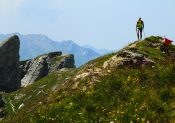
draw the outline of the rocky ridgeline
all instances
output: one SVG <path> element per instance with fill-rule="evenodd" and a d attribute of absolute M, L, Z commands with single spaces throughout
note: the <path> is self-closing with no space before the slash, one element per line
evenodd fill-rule
<path fill-rule="evenodd" d="M 156 66 L 157 62 L 154 58 L 150 57 L 145 54 L 141 52 L 140 53 L 139 45 L 144 43 L 145 44 L 144 47 L 148 46 L 147 47 L 147 48 L 156 49 L 161 52 L 161 51 L 160 47 L 163 41 L 160 37 L 160 39 L 152 40 L 147 40 L 150 38 L 146 39 L 141 42 L 137 41 L 133 43 L 116 53 L 113 53 L 113 55 L 102 62 L 101 63 L 100 58 L 96 60 L 96 62 L 91 62 L 91 64 L 86 64 L 81 71 L 79 71 L 72 81 L 76 82 L 73 84 L 72 89 L 76 89 L 79 88 L 80 82 L 81 81 L 87 78 L 90 78 L 88 83 L 89 85 L 85 88 L 93 86 L 95 82 L 96 83 L 99 82 L 103 76 L 110 75 L 114 69 L 126 67 L 127 68 L 134 68 L 138 69 L 148 67 L 154 68 Z M 171 57 L 175 56 L 174 55 L 173 56 L 171 52 Z M 97 64 L 99 64 L 98 62 L 100 62 L 100 65 Z M 162 53 L 163 55 L 163 52 Z"/>
<path fill-rule="evenodd" d="M 74 68 L 75 66 L 74 56 L 72 55 L 62 55 L 62 52 L 54 52 L 42 55 L 37 57 L 37 58 L 31 60 L 21 61 L 20 63 L 19 58 L 20 58 L 19 54 L 20 42 L 18 36 L 15 35 L 4 41 L 0 43 L 0 91 L 9 92 L 14 91 L 20 88 L 28 85 L 33 83 L 38 80 L 47 75 L 51 72 L 60 70 L 64 68 Z"/>
<path fill-rule="evenodd" d="M 20 62 L 21 78 L 21 86 L 24 87 L 31 84 L 45 76 L 54 71 L 56 71 L 60 70 L 64 68 L 74 68 L 75 66 L 74 56 L 72 55 L 62 55 L 62 52 L 51 52 L 51 53 L 43 55 L 31 60 L 22 61 Z"/>

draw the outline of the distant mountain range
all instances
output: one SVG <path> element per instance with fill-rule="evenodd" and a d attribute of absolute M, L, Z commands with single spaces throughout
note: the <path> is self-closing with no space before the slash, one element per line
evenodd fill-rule
<path fill-rule="evenodd" d="M 23 35 L 19 33 L 13 33 L 11 34 L 0 34 L 0 41 L 1 41 L 15 34 L 19 36 L 21 42 L 20 43 L 20 59 L 23 60 L 30 59 L 42 54 L 55 51 L 61 51 L 65 54 L 74 54 L 75 56 L 75 60 L 77 68 L 78 67 L 93 59 L 110 52 L 107 50 L 97 50 L 97 49 L 92 47 L 92 46 L 87 45 L 84 47 L 77 44 L 70 40 L 64 41 L 54 41 L 46 36 L 44 35 L 37 34 L 33 34 Z"/>
<path fill-rule="evenodd" d="M 88 48 L 93 50 L 101 55 L 103 55 L 108 54 L 114 52 L 112 50 L 102 49 L 98 49 L 90 45 L 85 45 L 82 47 Z"/>

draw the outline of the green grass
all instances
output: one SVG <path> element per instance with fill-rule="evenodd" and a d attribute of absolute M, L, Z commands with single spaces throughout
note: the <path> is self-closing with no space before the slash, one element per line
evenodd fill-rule
<path fill-rule="evenodd" d="M 93 88 L 85 91 L 79 90 L 74 91 L 69 88 L 69 90 L 64 87 L 64 94 L 62 90 L 57 92 L 53 95 L 55 99 L 51 102 L 44 105 L 38 106 L 35 111 L 32 111 L 32 113 L 24 111 L 23 113 L 19 112 L 9 121 L 19 121 L 24 122 L 25 120 L 33 122 L 41 123 L 46 122 L 80 122 L 78 123 L 87 122 L 108 122 L 113 121 L 117 122 L 126 123 L 131 121 L 141 123 L 144 121 L 159 122 L 169 122 L 174 120 L 175 116 L 175 111 L 173 108 L 173 103 L 175 100 L 175 64 L 168 64 L 170 65 L 155 67 L 157 68 L 148 68 L 141 71 L 137 69 L 127 69 L 129 68 L 115 70 L 109 75 L 103 77 L 100 82 L 96 84 Z M 21 120 L 20 117 L 24 117 Z"/>
<path fill-rule="evenodd" d="M 94 65 L 96 67 L 102 67 L 103 63 L 116 54 L 117 53 L 111 53 L 100 57 L 93 60 L 92 60 L 86 64 L 80 67 L 80 69 L 84 69 L 82 68 L 86 67 L 90 65 Z"/>
<path fill-rule="evenodd" d="M 21 88 L 21 89 L 16 91 L 16 92 L 4 94 L 3 97 L 6 102 L 5 110 L 8 115 L 10 114 L 14 114 L 14 112 L 11 105 L 10 104 L 10 99 L 11 101 L 11 102 L 14 106 L 15 112 L 17 111 L 19 106 L 23 103 L 25 104 L 25 107 L 23 108 L 28 108 L 28 107 L 32 108 L 30 109 L 35 108 L 35 104 L 37 106 L 39 102 L 45 103 L 44 102 L 48 95 L 52 93 L 52 89 L 53 87 L 58 85 L 64 82 L 66 78 L 75 72 L 76 71 L 72 69 L 72 70 L 67 71 L 63 72 L 56 72 L 52 73 L 36 82 L 34 84 L 27 86 L 29 87 Z M 19 94 L 25 95 L 21 97 L 23 98 L 17 99 L 15 99 L 15 97 L 21 95 Z"/>
<path fill-rule="evenodd" d="M 157 49 L 149 46 L 149 43 L 146 41 L 138 43 L 137 44 L 138 52 L 150 58 L 157 60 L 161 60 L 165 57 L 165 53 L 164 55 L 160 50 L 161 49 Z"/>

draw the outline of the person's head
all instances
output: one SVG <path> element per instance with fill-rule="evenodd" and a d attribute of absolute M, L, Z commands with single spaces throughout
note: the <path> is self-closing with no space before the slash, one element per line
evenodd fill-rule
<path fill-rule="evenodd" d="M 141 17 L 138 19 L 141 20 Z"/>

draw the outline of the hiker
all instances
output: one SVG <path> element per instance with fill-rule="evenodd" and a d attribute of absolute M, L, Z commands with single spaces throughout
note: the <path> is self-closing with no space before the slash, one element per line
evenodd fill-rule
<path fill-rule="evenodd" d="M 140 17 L 139 20 L 138 20 L 136 25 L 136 29 L 138 40 L 140 40 L 141 39 L 142 41 L 142 33 L 144 29 L 144 23 Z"/>
<path fill-rule="evenodd" d="M 169 53 L 169 46 L 173 41 L 167 38 L 163 38 L 163 43 L 161 47 L 161 51 L 166 52 L 164 53 Z"/>

